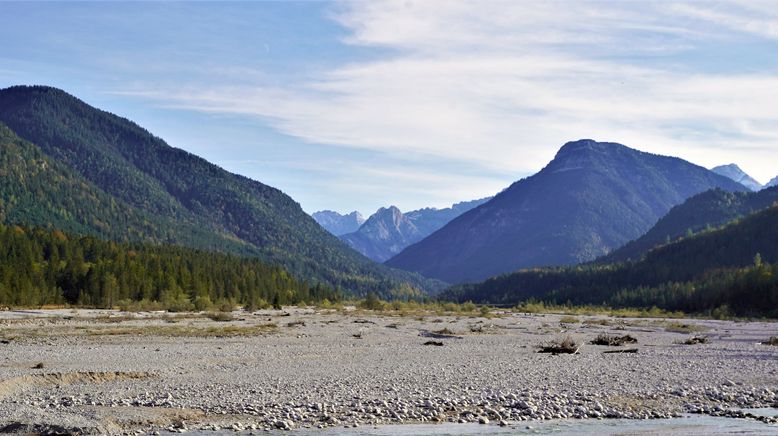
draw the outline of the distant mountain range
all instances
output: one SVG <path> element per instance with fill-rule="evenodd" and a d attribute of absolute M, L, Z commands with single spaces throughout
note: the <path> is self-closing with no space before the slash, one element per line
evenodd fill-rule
<path fill-rule="evenodd" d="M 763 187 L 761 184 L 746 173 L 737 165 L 733 163 L 734 164 L 723 165 L 712 168 L 711 171 L 729 178 L 747 187 L 752 191 L 760 191 Z"/>
<path fill-rule="evenodd" d="M 765 185 L 765 187 L 771 187 L 778 186 L 778 176 L 777 176 L 774 178 Z"/>
<path fill-rule="evenodd" d="M 404 214 L 395 206 L 380 209 L 374 214 L 356 231 L 345 235 L 341 235 L 341 239 L 357 251 L 378 262 L 383 262 L 400 252 L 408 246 L 421 240 L 440 228 L 453 219 L 465 212 L 489 200 L 489 198 L 456 203 L 452 207 L 443 209 L 427 208 L 412 211 Z"/>
<path fill-rule="evenodd" d="M 735 221 L 722 228 L 703 233 L 668 244 L 650 252 L 639 261 L 616 264 L 537 269 L 526 270 L 492 278 L 481 283 L 455 286 L 441 294 L 442 299 L 483 303 L 512 305 L 529 300 L 558 304 L 592 304 L 616 307 L 652 307 L 696 313 L 749 316 L 778 317 L 778 248 L 778 206 L 774 206 Z"/>
<path fill-rule="evenodd" d="M 739 218 L 745 217 L 753 213 L 774 205 L 778 203 L 778 187 L 772 187 L 756 192 L 729 192 L 718 189 L 707 191 L 690 198 L 682 204 L 674 207 L 663 217 L 644 235 L 596 261 L 599 263 L 607 263 L 631 260 L 638 260 L 652 249 L 692 234 L 718 227 Z"/>
<path fill-rule="evenodd" d="M 550 163 L 538 173 L 515 183 L 489 201 L 463 214 L 423 240 L 409 247 L 385 263 L 390 266 L 409 270 L 452 283 L 475 281 L 523 268 L 548 265 L 568 265 L 592 260 L 642 235 L 673 207 L 698 193 L 714 188 L 735 192 L 747 190 L 744 186 L 728 178 L 678 158 L 660 156 L 634 150 L 619 144 L 580 140 L 565 144 Z"/>
<path fill-rule="evenodd" d="M 316 222 L 329 232 L 336 236 L 340 236 L 344 234 L 355 232 L 365 221 L 364 217 L 359 212 L 355 211 L 345 215 L 342 215 L 337 212 L 329 210 L 314 212 L 312 216 Z"/>
<path fill-rule="evenodd" d="M 409 286 L 431 290 L 439 288 L 440 283 L 380 265 L 355 252 L 321 227 L 292 199 L 279 190 L 242 176 L 230 173 L 190 153 L 170 146 L 131 121 L 92 107 L 61 90 L 39 86 L 19 86 L 0 90 L 0 173 L 4 182 L 0 186 L 0 220 L 4 223 L 43 227 L 115 240 L 178 244 L 198 249 L 219 251 L 257 257 L 284 268 L 300 279 L 360 294 L 377 292 L 387 296 L 399 288 L 406 293 Z"/>

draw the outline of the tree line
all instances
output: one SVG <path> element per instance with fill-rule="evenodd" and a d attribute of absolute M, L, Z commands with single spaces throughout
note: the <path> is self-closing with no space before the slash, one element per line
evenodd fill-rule
<path fill-rule="evenodd" d="M 155 302 L 165 308 L 177 310 L 207 309 L 214 304 L 222 302 L 244 305 L 249 308 L 321 301 L 325 299 L 332 301 L 341 300 L 340 292 L 328 287 L 299 281 L 282 268 L 264 263 L 257 259 L 197 250 L 178 246 L 111 242 L 88 236 L 72 236 L 59 231 L 0 224 L 0 304 L 8 306 L 75 305 L 109 308 L 129 302 Z"/>

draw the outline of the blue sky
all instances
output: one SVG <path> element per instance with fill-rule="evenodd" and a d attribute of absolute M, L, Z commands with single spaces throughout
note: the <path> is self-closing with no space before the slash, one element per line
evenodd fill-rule
<path fill-rule="evenodd" d="M 645 151 L 679 156 L 704 166 L 735 162 L 763 183 L 778 174 L 778 12 L 773 2 L 645 2 L 377 1 L 363 2 L 119 3 L 0 3 L 0 87 L 21 84 L 44 84 L 59 87 L 98 107 L 132 119 L 173 145 L 193 152 L 225 168 L 279 188 L 291 195 L 309 212 L 324 209 L 369 213 L 391 203 L 407 210 L 488 196 L 543 167 L 565 141 L 586 138 L 619 142 Z"/>

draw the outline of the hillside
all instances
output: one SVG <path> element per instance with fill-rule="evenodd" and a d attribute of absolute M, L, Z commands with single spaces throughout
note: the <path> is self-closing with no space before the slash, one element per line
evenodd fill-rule
<path fill-rule="evenodd" d="M 95 306 L 109 308 L 133 302 L 142 302 L 173 310 L 205 310 L 215 303 L 244 305 L 253 308 L 339 298 L 338 294 L 330 289 L 310 286 L 293 278 L 281 268 L 267 265 L 255 259 L 166 245 L 135 244 L 110 242 L 91 237 L 74 237 L 58 230 L 48 231 L 0 224 L 0 305 L 35 307 L 50 304 L 65 304 Z"/>
<path fill-rule="evenodd" d="M 358 254 L 323 229 L 289 197 L 279 190 L 224 170 L 186 151 L 172 147 L 130 121 L 92 107 L 61 90 L 37 86 L 0 89 L 0 121 L 26 142 L 26 148 L 37 147 L 40 155 L 57 164 L 57 176 L 69 181 L 48 186 L 50 198 L 62 197 L 45 203 L 13 203 L 15 208 L 3 207 L 4 222 L 63 228 L 86 234 L 109 237 L 119 240 L 182 244 L 191 247 L 257 256 L 270 263 L 282 265 L 300 279 L 362 294 L 371 291 L 387 294 L 405 284 L 433 290 L 437 285 L 420 277 L 381 266 Z M 47 171 L 21 174 L 26 181 L 13 189 L 22 189 L 14 197 L 35 196 L 31 189 L 48 184 Z M 18 171 L 28 171 L 35 165 L 17 163 Z M 98 202 L 86 201 L 92 195 Z"/>
<path fill-rule="evenodd" d="M 488 198 L 457 203 L 451 207 L 442 209 L 426 208 L 412 211 L 404 214 L 396 207 L 381 208 L 354 232 L 340 236 L 341 239 L 358 252 L 378 262 L 383 262 L 397 254 L 410 245 L 421 240 L 440 228 L 453 219 L 465 212 L 486 202 Z"/>
<path fill-rule="evenodd" d="M 729 178 L 743 185 L 752 191 L 758 191 L 764 187 L 761 184 L 746 173 L 736 164 L 729 164 L 727 165 L 723 165 L 712 168 L 711 171 Z"/>
<path fill-rule="evenodd" d="M 356 231 L 366 221 L 359 212 L 355 211 L 348 214 L 342 215 L 337 212 L 329 210 L 315 212 L 311 215 L 314 220 L 326 230 L 336 236 L 338 236 Z"/>
<path fill-rule="evenodd" d="M 778 176 L 774 178 L 765 185 L 765 187 L 773 187 L 778 186 Z"/>
<path fill-rule="evenodd" d="M 532 299 L 557 304 L 603 304 L 615 306 L 647 307 L 656 306 L 664 309 L 702 312 L 724 307 L 740 315 L 778 316 L 778 243 L 778 207 L 771 207 L 718 230 L 706 232 L 667 245 L 650 252 L 641 261 L 618 264 L 527 270 L 490 279 L 482 283 L 455 287 L 443 293 L 441 297 L 452 300 L 512 304 Z"/>
<path fill-rule="evenodd" d="M 475 281 L 521 268 L 549 265 L 569 265 L 592 260 L 643 234 L 673 207 L 693 195 L 716 187 L 731 191 L 745 191 L 745 187 L 727 178 L 680 159 L 641 152 L 618 144 L 581 140 L 565 144 L 550 163 L 538 173 L 515 183 L 486 203 L 460 216 L 422 241 L 409 247 L 385 263 L 390 266 L 417 272 L 452 283 Z"/>
<path fill-rule="evenodd" d="M 607 263 L 623 261 L 631 259 L 637 260 L 650 250 L 656 247 L 678 239 L 689 234 L 720 226 L 740 217 L 743 217 L 778 203 L 778 187 L 774 187 L 755 192 L 728 192 L 718 189 L 705 192 L 692 197 L 682 204 L 673 208 L 652 227 L 646 234 L 601 258 L 597 259 L 597 263 Z"/>

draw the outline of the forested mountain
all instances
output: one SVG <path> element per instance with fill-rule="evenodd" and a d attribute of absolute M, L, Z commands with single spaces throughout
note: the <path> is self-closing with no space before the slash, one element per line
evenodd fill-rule
<path fill-rule="evenodd" d="M 420 242 L 410 246 L 385 264 L 454 283 L 478 280 L 522 268 L 547 265 L 568 265 L 592 260 L 642 235 L 674 206 L 695 194 L 717 187 L 730 191 L 745 191 L 745 187 L 727 178 L 680 159 L 641 152 L 618 144 L 581 140 L 565 144 L 550 163 L 538 173 L 515 183 L 486 203 L 462 215 Z"/>
<path fill-rule="evenodd" d="M 723 225 L 737 218 L 746 216 L 758 211 L 774 205 L 778 203 L 778 187 L 774 187 L 755 192 L 729 192 L 718 189 L 707 191 L 692 197 L 682 204 L 675 207 L 662 218 L 644 235 L 596 261 L 600 263 L 609 263 L 632 259 L 637 260 L 650 250 L 658 246 L 678 239 L 693 233 Z"/>
<path fill-rule="evenodd" d="M 124 302 L 137 301 L 156 302 L 166 308 L 179 310 L 206 309 L 212 304 L 220 301 L 245 305 L 250 308 L 339 298 L 339 294 L 330 289 L 317 286 L 312 287 L 295 279 L 280 267 L 267 265 L 255 258 L 247 258 L 168 245 L 126 244 L 105 241 L 92 237 L 76 237 L 56 231 L 0 225 L 0 304 L 16 306 L 38 306 L 46 304 L 76 304 L 110 308 Z"/>
<path fill-rule="evenodd" d="M 355 211 L 345 215 L 342 215 L 337 212 L 329 210 L 314 212 L 312 216 L 317 223 L 334 235 L 338 236 L 356 231 L 366 221 L 359 212 Z"/>
<path fill-rule="evenodd" d="M 769 182 L 764 186 L 766 187 L 773 187 L 778 186 L 778 176 L 774 178 Z"/>
<path fill-rule="evenodd" d="M 733 163 L 734 164 L 723 165 L 712 168 L 711 171 L 729 178 L 745 186 L 752 191 L 758 191 L 764 187 L 761 184 L 746 173 L 737 165 Z"/>
<path fill-rule="evenodd" d="M 778 209 L 776 205 L 720 229 L 701 233 L 664 246 L 650 252 L 641 261 L 604 265 L 590 265 L 549 269 L 526 270 L 490 279 L 482 283 L 458 286 L 444 292 L 441 297 L 452 300 L 512 304 L 531 299 L 557 304 L 603 304 L 620 307 L 647 307 L 656 306 L 664 309 L 691 312 L 703 312 L 715 310 L 737 314 L 778 317 Z"/>
<path fill-rule="evenodd" d="M 357 251 L 378 262 L 383 262 L 400 252 L 408 246 L 424 238 L 440 228 L 457 216 L 489 200 L 489 198 L 456 203 L 452 207 L 443 209 L 427 208 L 412 211 L 404 214 L 396 207 L 381 208 L 374 214 L 356 231 L 349 234 L 341 235 L 341 239 Z"/>
<path fill-rule="evenodd" d="M 190 247 L 257 256 L 269 263 L 282 265 L 296 277 L 361 294 L 371 291 L 388 294 L 395 289 L 407 290 L 409 285 L 431 289 L 438 285 L 419 276 L 389 269 L 358 254 L 323 229 L 290 198 L 279 190 L 224 170 L 190 153 L 173 147 L 128 120 L 94 108 L 57 88 L 20 86 L 0 90 L 0 120 L 14 132 L 4 129 L 3 162 L 11 167 L 3 170 L 18 176 L 14 183 L 4 183 L 0 188 L 4 202 L 1 213 L 4 222 L 55 228 L 125 241 L 184 244 Z M 38 202 L 39 193 L 47 200 Z M 26 140 L 20 142 L 13 133 Z"/>

